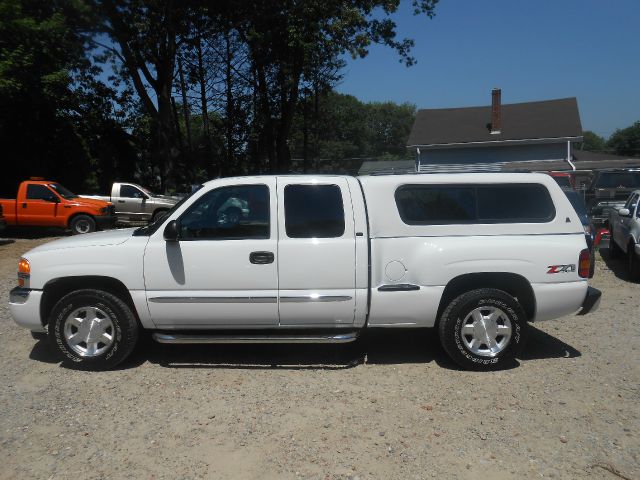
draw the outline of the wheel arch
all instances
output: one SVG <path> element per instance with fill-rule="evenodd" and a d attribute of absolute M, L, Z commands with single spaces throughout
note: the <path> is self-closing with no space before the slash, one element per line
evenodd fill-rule
<path fill-rule="evenodd" d="M 130 293 L 126 286 L 119 280 L 111 277 L 103 276 L 74 276 L 72 277 L 63 277 L 50 280 L 45 284 L 40 305 L 40 316 L 42 324 L 46 325 L 48 321 L 48 316 L 55 305 L 61 298 L 75 290 L 90 289 L 94 289 L 106 291 L 117 296 L 130 307 L 140 325 L 139 315 L 136 308 Z"/>
<path fill-rule="evenodd" d="M 536 303 L 535 294 L 531 285 L 527 279 L 521 275 L 509 272 L 479 272 L 464 274 L 456 277 L 449 281 L 445 287 L 439 305 L 436 320 L 436 324 L 449 303 L 458 296 L 468 291 L 483 288 L 493 288 L 504 291 L 518 300 L 525 312 L 528 320 L 534 319 L 536 310 Z"/>
<path fill-rule="evenodd" d="M 90 213 L 82 211 L 78 212 L 75 212 L 67 218 L 67 227 L 71 229 L 71 224 L 75 218 L 82 215 L 87 216 L 91 218 L 95 221 L 95 215 L 91 213 Z"/>

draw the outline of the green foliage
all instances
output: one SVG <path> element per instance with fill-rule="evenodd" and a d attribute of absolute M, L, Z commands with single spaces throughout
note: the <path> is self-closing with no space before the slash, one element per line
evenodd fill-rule
<path fill-rule="evenodd" d="M 607 147 L 612 150 L 618 155 L 636 157 L 640 157 L 640 121 L 636 121 L 633 125 L 623 129 L 617 129 L 608 140 Z"/>
<path fill-rule="evenodd" d="M 317 124 L 314 110 L 315 98 L 308 98 L 301 103 L 295 118 L 291 144 L 294 157 L 305 158 L 304 139 L 305 121 L 308 125 L 307 138 L 307 157 L 336 160 L 352 158 L 406 158 L 406 143 L 414 118 L 416 110 L 415 105 L 386 102 L 363 103 L 353 96 L 337 93 L 332 91 L 318 98 Z"/>
<path fill-rule="evenodd" d="M 588 130 L 583 132 L 583 142 L 575 146 L 582 150 L 590 151 L 595 152 L 600 152 L 606 149 L 606 140 L 602 137 L 591 131 Z"/>
<path fill-rule="evenodd" d="M 54 178 L 81 192 L 86 188 L 105 190 L 114 179 L 137 180 L 155 189 L 179 188 L 218 175 L 290 171 L 291 150 L 307 159 L 375 156 L 404 157 L 404 144 L 416 107 L 389 103 L 364 104 L 353 97 L 331 92 L 341 75 L 344 54 L 363 58 L 374 43 L 395 49 L 401 62 L 412 66 L 411 40 L 398 38 L 393 16 L 401 0 L 240 0 L 236 2 L 149 0 L 0 0 L 0 140 L 15 171 L 0 178 L 0 189 L 12 189 L 22 178 L 34 175 Z M 437 0 L 411 0 L 416 14 L 432 18 Z"/>

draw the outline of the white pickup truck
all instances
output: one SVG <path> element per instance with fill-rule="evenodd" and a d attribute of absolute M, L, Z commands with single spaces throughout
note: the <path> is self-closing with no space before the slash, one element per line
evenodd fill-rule
<path fill-rule="evenodd" d="M 640 210 L 639 206 L 640 194 L 640 190 L 636 190 L 631 193 L 623 208 L 611 210 L 609 218 L 609 225 L 611 236 L 609 250 L 611 257 L 615 258 L 625 256 L 627 260 L 627 269 L 630 279 L 634 281 L 640 281 Z"/>
<path fill-rule="evenodd" d="M 163 343 L 352 342 L 364 328 L 437 327 L 444 349 L 462 368 L 492 369 L 511 361 L 525 340 L 528 324 L 576 313 L 585 314 L 599 306 L 600 292 L 587 285 L 590 259 L 581 222 L 561 189 L 548 174 L 510 174 L 454 174 L 353 177 L 341 176 L 259 176 L 213 180 L 175 206 L 163 219 L 142 228 L 97 233 L 50 242 L 25 253 L 18 267 L 19 286 L 11 291 L 10 308 L 16 323 L 33 331 L 46 331 L 51 343 L 68 365 L 90 369 L 109 369 L 125 359 L 133 349 L 141 329 L 151 330 L 154 339 Z"/>

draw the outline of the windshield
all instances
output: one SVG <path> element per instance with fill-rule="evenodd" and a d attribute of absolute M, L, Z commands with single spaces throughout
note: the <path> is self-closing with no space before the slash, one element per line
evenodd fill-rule
<path fill-rule="evenodd" d="M 195 186 L 191 193 L 184 197 L 163 215 L 160 216 L 154 221 L 145 226 L 137 228 L 132 235 L 137 236 L 149 236 L 156 232 L 165 221 L 169 217 L 179 208 L 192 196 L 197 192 L 204 186 L 199 184 L 196 188 Z"/>
<path fill-rule="evenodd" d="M 563 177 L 556 176 L 551 177 L 562 187 L 568 188 L 572 188 L 572 186 L 568 177 L 562 176 Z"/>
<path fill-rule="evenodd" d="M 136 187 L 143 191 L 147 196 L 154 197 L 158 196 L 156 193 L 152 192 L 146 188 L 139 185 L 135 185 L 138 186 Z"/>
<path fill-rule="evenodd" d="M 597 181 L 596 188 L 640 188 L 640 172 L 610 172 L 608 173 L 601 173 L 601 174 Z"/>
<path fill-rule="evenodd" d="M 61 196 L 66 199 L 70 199 L 77 198 L 78 196 L 67 189 L 63 186 L 57 183 L 52 183 L 48 185 L 48 186 L 58 193 Z"/>

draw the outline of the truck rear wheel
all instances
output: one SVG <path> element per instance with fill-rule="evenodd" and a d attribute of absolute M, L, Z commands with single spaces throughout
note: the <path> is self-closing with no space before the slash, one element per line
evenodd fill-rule
<path fill-rule="evenodd" d="M 96 229 L 96 223 L 94 219 L 90 216 L 86 215 L 77 215 L 71 220 L 70 225 L 73 234 L 82 234 L 94 232 Z"/>
<path fill-rule="evenodd" d="M 64 364 L 73 368 L 89 370 L 107 370 L 113 368 L 130 355 L 138 340 L 138 326 L 137 321 L 129 306 L 115 295 L 101 290 L 85 289 L 69 293 L 56 303 L 49 316 L 48 331 L 48 338 L 54 349 L 61 354 Z"/>
<path fill-rule="evenodd" d="M 512 362 L 524 343 L 528 326 L 524 310 L 515 298 L 503 291 L 496 289 L 485 288 L 467 292 L 457 297 L 446 308 L 439 322 L 439 335 L 443 347 L 452 360 L 465 369 L 474 370 L 490 370 L 499 368 Z"/>

